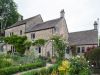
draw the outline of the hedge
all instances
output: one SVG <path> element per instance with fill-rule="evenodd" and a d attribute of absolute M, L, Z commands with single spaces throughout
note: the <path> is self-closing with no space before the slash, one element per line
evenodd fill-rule
<path fill-rule="evenodd" d="M 58 65 L 56 64 L 48 68 L 42 68 L 38 70 L 32 70 L 30 73 L 30 71 L 20 75 L 49 75 L 53 72 L 52 71 L 57 69 Z"/>
<path fill-rule="evenodd" d="M 26 71 L 31 69 L 35 69 L 36 68 L 45 66 L 45 63 L 43 62 L 40 62 L 36 63 L 27 64 L 19 66 L 14 66 L 0 69 L 0 75 L 9 75 L 19 72 Z"/>

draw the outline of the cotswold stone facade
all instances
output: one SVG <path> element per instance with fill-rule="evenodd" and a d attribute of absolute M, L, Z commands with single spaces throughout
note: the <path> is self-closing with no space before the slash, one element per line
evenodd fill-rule
<path fill-rule="evenodd" d="M 49 38 L 56 34 L 59 35 L 61 35 L 64 39 L 65 37 L 66 42 L 69 46 L 69 50 L 67 49 L 66 53 L 65 51 L 65 56 L 66 58 L 70 58 L 72 55 L 71 50 L 71 46 L 76 46 L 76 53 L 79 55 L 84 55 L 84 53 L 88 51 L 91 48 L 97 47 L 99 42 L 98 41 L 98 31 L 97 24 L 98 26 L 97 22 L 94 22 L 94 29 L 90 30 L 77 32 L 69 33 L 68 30 L 66 22 L 64 15 L 65 13 L 63 9 L 60 13 L 60 17 L 56 19 L 51 20 L 44 22 L 43 21 L 41 15 L 39 15 L 23 20 L 19 19 L 22 20 L 17 22 L 13 25 L 12 25 L 5 30 L 5 37 L 13 35 L 26 36 L 28 37 L 28 40 L 33 41 L 31 40 L 38 39 L 47 39 L 45 40 L 51 39 Z M 46 56 L 44 57 L 51 56 L 49 57 L 53 56 L 54 52 L 53 50 L 52 43 L 50 42 L 45 45 L 46 46 L 40 47 L 30 47 L 30 50 L 35 49 L 35 50 L 37 53 L 37 55 Z M 10 51 L 15 52 L 15 50 L 13 46 L 11 45 L 6 44 L 5 46 L 4 44 L 4 52 Z"/>
<path fill-rule="evenodd" d="M 64 17 L 65 12 L 64 11 L 63 9 L 60 13 L 61 17 L 60 15 L 60 18 L 59 18 L 52 20 L 44 22 L 43 21 L 40 15 L 38 15 L 36 16 L 25 20 L 19 21 L 13 25 L 9 27 L 5 30 L 5 37 L 13 35 L 17 35 L 22 36 L 24 35 L 28 37 L 28 40 L 33 41 L 31 40 L 38 39 L 45 39 L 47 40 L 51 38 L 49 37 L 51 37 L 55 34 L 59 35 L 63 35 L 61 36 L 66 39 L 66 42 L 68 42 L 68 31 L 66 21 Z M 53 56 L 53 52 L 54 54 L 51 42 L 50 42 L 45 46 L 40 48 L 39 46 L 39 48 L 35 47 L 31 47 L 30 50 L 33 48 L 35 49 L 38 54 L 38 55 L 45 56 L 51 56 L 49 57 Z M 5 48 L 5 52 L 10 51 L 15 51 L 14 48 L 13 49 L 11 45 L 5 45 L 4 48 Z"/>

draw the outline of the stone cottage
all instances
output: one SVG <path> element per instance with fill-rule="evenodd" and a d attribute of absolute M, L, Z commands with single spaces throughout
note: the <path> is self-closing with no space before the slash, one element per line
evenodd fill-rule
<path fill-rule="evenodd" d="M 66 38 L 66 42 L 68 42 L 68 31 L 66 21 L 64 16 L 65 14 L 64 10 L 61 10 L 60 15 L 60 17 L 56 19 L 51 20 L 44 22 L 43 21 L 43 20 L 41 16 L 42 15 L 39 15 L 32 17 L 28 19 L 23 20 L 19 19 L 20 20 L 13 25 L 9 27 L 5 30 L 5 37 L 13 35 L 25 36 L 24 35 L 28 37 L 28 40 L 32 40 L 31 41 L 35 39 L 41 39 L 39 38 L 43 39 L 47 39 L 47 40 L 52 36 L 55 34 L 62 35 L 62 37 Z M 41 47 L 35 48 L 38 53 L 38 55 L 44 56 L 48 56 L 48 54 L 51 56 L 53 56 L 53 52 L 54 54 L 53 50 L 52 45 L 50 42 L 46 47 L 46 49 L 42 48 L 41 50 Z M 4 46 L 5 50 L 4 48 L 5 51 L 3 52 L 6 52 L 10 50 L 10 51 L 14 52 L 15 50 L 13 46 L 12 45 L 8 45 L 8 44 Z"/>
<path fill-rule="evenodd" d="M 90 50 L 92 49 L 90 48 L 94 48 L 98 46 L 99 45 L 98 42 L 99 44 L 98 33 L 98 24 L 96 20 L 94 23 L 94 29 L 90 30 L 82 31 L 69 33 L 69 45 L 72 46 L 76 46 L 76 52 L 78 55 L 82 55 L 86 52 Z"/>

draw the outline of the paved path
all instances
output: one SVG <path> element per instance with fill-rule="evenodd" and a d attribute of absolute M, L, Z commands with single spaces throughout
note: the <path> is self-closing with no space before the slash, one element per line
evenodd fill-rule
<path fill-rule="evenodd" d="M 43 67 L 39 68 L 26 71 L 22 72 L 20 72 L 12 75 L 19 75 L 23 74 L 27 72 L 30 72 L 34 70 L 40 70 L 42 68 L 47 68 L 53 65 L 48 63 L 47 63 L 45 67 Z"/>

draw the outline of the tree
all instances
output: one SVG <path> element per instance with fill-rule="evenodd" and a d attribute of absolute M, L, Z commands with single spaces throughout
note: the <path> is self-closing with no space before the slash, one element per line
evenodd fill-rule
<path fill-rule="evenodd" d="M 5 43 L 10 44 L 14 46 L 16 51 L 22 55 L 24 54 L 26 49 L 29 49 L 27 48 L 31 46 L 31 42 L 29 41 L 27 41 L 27 37 L 25 36 L 21 36 L 13 35 L 9 37 L 5 37 L 4 40 Z"/>
<path fill-rule="evenodd" d="M 100 47 L 96 47 L 98 48 L 95 48 L 89 51 L 85 54 L 85 56 L 87 59 L 88 60 L 92 62 L 95 62 L 97 64 L 94 66 L 99 67 L 100 67 Z"/>
<path fill-rule="evenodd" d="M 57 52 L 58 58 L 61 60 L 63 60 L 65 56 L 65 52 L 67 45 L 64 39 L 63 40 L 60 36 L 56 36 L 56 35 L 51 38 L 51 39 L 54 49 L 55 52 Z"/>
<path fill-rule="evenodd" d="M 11 25 L 18 21 L 19 13 L 17 11 L 17 6 L 13 0 L 0 0 L 0 29 L 2 29 L 2 30 Z"/>

